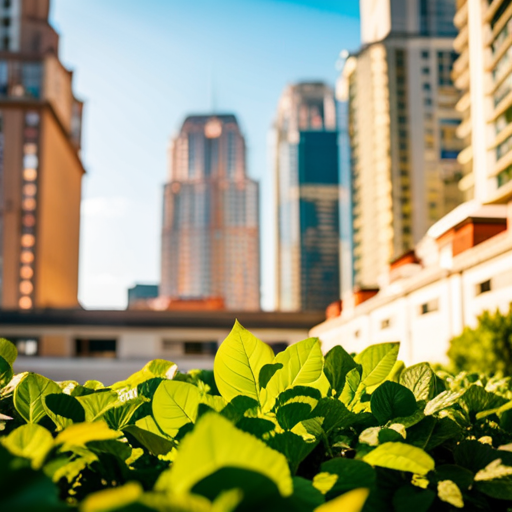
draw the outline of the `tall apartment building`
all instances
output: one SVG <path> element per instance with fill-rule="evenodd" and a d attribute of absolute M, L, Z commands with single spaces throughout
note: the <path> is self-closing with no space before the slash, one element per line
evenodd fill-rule
<path fill-rule="evenodd" d="M 84 171 L 80 157 L 82 103 L 73 96 L 72 73 L 63 66 L 59 59 L 59 36 L 48 23 L 49 0 L 0 0 L 0 309 L 71 308 L 77 306 L 81 182 Z"/>
<path fill-rule="evenodd" d="M 280 100 L 274 128 L 274 169 L 276 209 L 276 309 L 283 311 L 321 310 L 340 297 L 340 272 L 338 134 L 336 128 L 336 111 L 333 91 L 326 84 L 313 82 L 291 85 L 286 88 Z"/>
<path fill-rule="evenodd" d="M 459 156 L 459 160 L 464 170 L 464 177 L 461 184 L 467 200 L 474 199 L 480 203 L 503 203 L 512 199 L 512 2 L 508 0 L 496 0 L 483 2 L 479 0 L 458 0 L 455 21 L 459 33 L 454 43 L 455 48 L 460 55 L 454 65 L 453 76 L 456 85 L 462 92 L 462 96 L 457 104 L 457 110 L 463 115 L 463 121 L 458 130 L 458 134 L 464 141 L 464 149 Z"/>
<path fill-rule="evenodd" d="M 346 60 L 339 83 L 340 101 L 348 101 L 348 116 L 351 158 L 354 285 L 364 288 L 378 287 L 390 261 L 411 249 L 425 234 L 430 226 L 460 203 L 463 199 L 458 184 L 461 177 L 461 166 L 456 159 L 463 144 L 455 135 L 462 116 L 455 108 L 459 95 L 451 79 L 451 72 L 456 55 L 453 49 L 455 0 L 361 0 L 361 16 L 362 48 Z"/>
<path fill-rule="evenodd" d="M 247 176 L 245 142 L 235 116 L 230 114 L 191 116 L 186 118 L 179 134 L 171 143 L 169 182 L 165 185 L 162 242 L 162 271 L 160 295 L 175 299 L 191 299 L 212 298 L 223 299 L 226 309 L 251 310 L 260 310 L 260 277 L 258 184 Z"/>

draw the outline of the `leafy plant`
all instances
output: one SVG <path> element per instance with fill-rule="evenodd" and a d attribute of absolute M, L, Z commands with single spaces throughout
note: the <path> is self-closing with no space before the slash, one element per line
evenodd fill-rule
<path fill-rule="evenodd" d="M 216 355 L 213 372 L 195 370 L 182 375 L 171 361 L 156 360 L 123 381 L 106 388 L 97 381 L 57 383 L 33 373 L 14 375 L 11 367 L 17 355 L 13 344 L 0 340 L 0 509 L 96 512 L 248 512 L 252 511 L 329 512 L 415 512 L 464 510 L 468 511 L 512 511 L 512 387 L 510 379 L 474 373 L 436 373 L 427 362 L 406 368 L 398 359 L 399 345 L 395 343 L 372 345 L 353 358 L 339 345 L 323 356 L 320 342 L 313 337 L 292 345 L 278 355 L 237 322 Z"/>

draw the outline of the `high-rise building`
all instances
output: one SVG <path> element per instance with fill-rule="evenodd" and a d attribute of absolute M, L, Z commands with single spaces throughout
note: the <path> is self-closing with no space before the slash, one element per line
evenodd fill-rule
<path fill-rule="evenodd" d="M 1 0 L 0 5 L 0 291 L 0 307 L 4 309 L 69 308 L 77 306 L 81 182 L 84 171 L 80 157 L 82 103 L 74 97 L 72 87 L 72 73 L 63 66 L 58 56 L 59 36 L 48 22 L 49 0 Z"/>
<path fill-rule="evenodd" d="M 162 242 L 162 271 L 160 292 L 162 296 L 177 299 L 219 298 L 223 300 L 226 308 L 241 310 L 260 310 L 259 221 L 258 184 L 248 177 L 246 169 L 246 147 L 236 117 L 232 115 L 199 115 L 187 117 L 178 136 L 172 141 L 169 154 L 170 165 L 169 182 L 165 185 Z"/>
<path fill-rule="evenodd" d="M 461 177 L 461 166 L 456 159 L 463 144 L 455 135 L 462 116 L 455 108 L 459 95 L 452 81 L 451 73 L 456 54 L 453 49 L 455 0 L 361 0 L 361 15 L 362 49 L 347 59 L 341 77 L 340 100 L 348 102 L 348 125 L 350 140 L 352 195 L 354 284 L 362 288 L 378 288 L 381 274 L 386 273 L 389 262 L 410 250 L 425 234 L 430 226 L 460 203 L 463 199 L 458 183 Z"/>
<path fill-rule="evenodd" d="M 273 131 L 276 214 L 276 309 L 283 311 L 324 310 L 328 304 L 340 298 L 340 274 L 338 134 L 336 128 L 336 108 L 332 89 L 323 83 L 311 82 L 287 86 L 281 98 Z"/>
<path fill-rule="evenodd" d="M 460 55 L 454 64 L 453 77 L 462 94 L 456 108 L 461 113 L 463 120 L 457 133 L 464 141 L 464 149 L 458 156 L 464 171 L 464 178 L 460 181 L 467 200 L 474 199 L 480 203 L 503 203 L 512 199 L 512 67 L 512 2 L 508 0 L 498 0 L 483 2 L 476 0 L 458 0 L 455 21 L 459 33 L 454 43 L 455 48 Z"/>

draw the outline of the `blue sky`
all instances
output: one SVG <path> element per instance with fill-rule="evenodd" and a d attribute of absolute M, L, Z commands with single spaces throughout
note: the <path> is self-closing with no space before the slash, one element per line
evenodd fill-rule
<path fill-rule="evenodd" d="M 273 224 L 269 206 L 272 192 L 267 140 L 280 94 L 287 83 L 301 80 L 322 79 L 333 85 L 337 75 L 335 64 L 341 49 L 357 49 L 359 42 L 358 2 L 353 0 L 61 0 L 53 0 L 51 20 L 61 35 L 61 60 L 75 72 L 75 92 L 86 101 L 83 138 L 83 161 L 88 172 L 84 180 L 82 214 L 79 299 L 86 308 L 126 307 L 126 289 L 137 282 L 158 282 L 160 271 L 160 239 L 162 187 L 166 179 L 168 142 L 188 113 L 210 112 L 212 83 L 214 84 L 216 111 L 236 113 L 246 138 L 249 174 L 261 182 L 262 296 L 264 308 L 272 307 Z"/>

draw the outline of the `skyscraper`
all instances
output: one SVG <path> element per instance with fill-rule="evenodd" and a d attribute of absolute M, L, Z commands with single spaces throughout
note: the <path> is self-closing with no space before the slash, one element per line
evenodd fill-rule
<path fill-rule="evenodd" d="M 163 220 L 161 296 L 180 299 L 207 298 L 222 298 L 227 309 L 246 310 L 258 310 L 260 306 L 259 223 L 258 184 L 247 176 L 245 143 L 235 115 L 203 115 L 186 117 L 178 136 L 172 141 L 169 154 L 170 165 L 169 180 L 165 187 Z"/>
<path fill-rule="evenodd" d="M 410 250 L 425 234 L 429 227 L 464 200 L 458 185 L 462 173 L 456 157 L 463 146 L 455 134 L 462 117 L 455 108 L 459 95 L 450 76 L 457 55 L 453 52 L 455 0 L 361 0 L 361 28 L 363 45 L 360 51 L 347 59 L 342 74 L 341 100 L 348 101 L 348 117 L 351 152 L 352 207 L 353 225 L 353 259 L 355 285 L 367 288 L 377 287 L 391 260 Z"/>
<path fill-rule="evenodd" d="M 322 310 L 340 296 L 339 208 L 338 134 L 336 130 L 336 111 L 333 90 L 323 83 L 311 82 L 287 86 L 281 98 L 273 131 L 274 157 L 274 174 L 276 209 L 276 309 L 283 311 Z"/>
<path fill-rule="evenodd" d="M 464 148 L 459 157 L 459 161 L 463 167 L 464 177 L 461 181 L 461 186 L 468 200 L 474 199 L 480 203 L 505 203 L 512 200 L 512 70 L 510 65 L 512 53 L 511 41 L 512 27 L 512 6 L 510 1 L 481 2 L 477 0 L 458 0 L 455 21 L 459 33 L 455 41 L 455 48 L 461 54 L 454 64 L 453 76 L 456 85 L 461 91 L 461 97 L 456 107 L 463 117 L 459 132 Z"/>
<path fill-rule="evenodd" d="M 84 171 L 80 157 L 82 103 L 74 97 L 72 87 L 72 73 L 63 66 L 58 57 L 59 36 L 48 22 L 49 0 L 1 0 L 0 5 L 1 26 L 0 31 L 0 307 L 5 309 L 58 308 L 77 307 L 79 237 L 81 182 Z"/>

